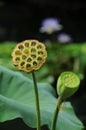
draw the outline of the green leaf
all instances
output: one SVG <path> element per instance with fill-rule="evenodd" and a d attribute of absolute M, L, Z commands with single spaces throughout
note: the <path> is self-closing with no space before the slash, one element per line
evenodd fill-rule
<path fill-rule="evenodd" d="M 19 72 L 15 72 L 7 69 L 3 67 L 0 67 L 0 122 L 5 122 L 3 121 L 11 120 L 17 118 L 22 118 L 27 125 L 33 128 L 37 127 L 36 126 L 36 112 L 35 103 L 34 90 L 33 81 L 25 77 L 21 74 Z M 48 125 L 49 129 L 51 127 L 51 123 L 53 114 L 54 113 L 55 105 L 57 100 L 55 91 L 54 90 L 49 84 L 45 83 L 38 83 L 39 96 L 40 100 L 41 121 L 41 125 Z M 72 107 L 70 103 L 68 102 L 63 103 L 63 104 L 58 117 L 58 120 L 56 128 L 58 130 L 68 129 L 69 130 L 82 130 L 84 127 L 81 121 L 76 117 Z"/>

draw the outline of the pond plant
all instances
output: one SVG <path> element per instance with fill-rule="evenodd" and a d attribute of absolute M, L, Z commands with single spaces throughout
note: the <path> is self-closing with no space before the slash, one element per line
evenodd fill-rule
<path fill-rule="evenodd" d="M 78 90 L 80 83 L 80 79 L 77 74 L 71 71 L 66 71 L 61 73 L 57 80 L 57 94 L 56 92 L 50 84 L 46 83 L 38 83 L 36 79 L 35 72 L 36 71 L 40 69 L 45 62 L 47 57 L 48 53 L 44 44 L 36 40 L 26 40 L 16 45 L 17 46 L 13 49 L 12 56 L 12 62 L 18 69 L 26 72 L 27 73 L 32 73 L 33 81 L 27 77 L 24 76 L 18 72 L 7 69 L 1 66 L 0 69 L 0 122 L 5 122 L 3 121 L 11 120 L 17 118 L 22 118 L 26 124 L 30 127 L 35 128 L 37 128 L 37 130 L 41 130 L 41 126 L 46 125 L 48 126 L 48 129 L 53 130 L 62 130 L 66 129 L 71 130 L 84 130 L 84 126 L 83 124 L 76 116 L 72 106 L 70 102 L 66 102 L 65 100 L 71 96 Z M 57 97 L 58 94 L 58 99 Z"/>
<path fill-rule="evenodd" d="M 45 45 L 44 44 L 39 42 L 36 40 L 26 40 L 17 45 L 12 54 L 13 60 L 13 64 L 17 67 L 18 67 L 19 70 L 23 70 L 27 72 L 32 72 L 33 79 L 34 83 L 35 96 L 36 102 L 37 118 L 37 130 L 40 130 L 40 111 L 38 92 L 36 79 L 35 75 L 34 70 L 38 70 L 42 65 L 44 63 L 47 56 L 47 52 L 45 48 Z"/>

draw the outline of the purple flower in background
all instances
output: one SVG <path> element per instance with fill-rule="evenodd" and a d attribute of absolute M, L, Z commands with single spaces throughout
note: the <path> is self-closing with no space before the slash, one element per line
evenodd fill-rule
<path fill-rule="evenodd" d="M 59 20 L 55 18 L 46 18 L 48 19 L 44 19 L 42 23 L 42 26 L 40 28 L 40 32 L 42 33 L 46 32 L 47 34 L 51 34 L 55 31 L 58 31 L 62 29 L 62 25 L 59 24 Z"/>
<path fill-rule="evenodd" d="M 59 34 L 57 39 L 59 43 L 67 43 L 72 41 L 72 39 L 70 35 L 65 33 L 61 33 L 63 34 Z"/>

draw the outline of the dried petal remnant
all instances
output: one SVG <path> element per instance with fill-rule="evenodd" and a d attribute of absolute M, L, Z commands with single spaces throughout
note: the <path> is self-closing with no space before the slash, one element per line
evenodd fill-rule
<path fill-rule="evenodd" d="M 44 44 L 36 40 L 26 40 L 22 42 L 17 45 L 14 49 L 12 53 L 12 61 L 15 66 L 20 70 L 27 71 L 25 72 L 30 72 L 34 70 L 38 70 L 43 64 L 43 62 L 44 64 L 47 57 L 47 52 Z"/>

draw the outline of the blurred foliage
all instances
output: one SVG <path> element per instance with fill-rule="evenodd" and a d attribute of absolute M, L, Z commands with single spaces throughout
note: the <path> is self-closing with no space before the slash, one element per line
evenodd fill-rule
<path fill-rule="evenodd" d="M 79 75 L 81 79 L 84 78 L 84 74 L 86 65 L 86 43 L 77 44 L 71 43 L 72 44 L 68 44 L 62 45 L 64 44 L 60 45 L 62 44 L 53 44 L 50 46 L 48 46 L 48 58 L 47 63 L 49 70 L 50 68 L 49 72 L 54 76 L 58 75 L 62 72 L 67 70 L 71 70 Z"/>
<path fill-rule="evenodd" d="M 43 67 L 38 71 L 36 71 L 37 78 L 40 82 L 41 80 L 43 81 L 47 81 L 51 83 L 54 81 L 55 77 L 58 77 L 61 72 L 68 70 L 70 70 L 78 74 L 82 80 L 84 77 L 84 76 L 86 65 L 86 43 L 77 44 L 75 43 L 67 44 L 63 44 L 53 43 L 48 45 L 47 46 L 48 55 L 47 60 Z M 5 66 L 7 68 L 9 68 L 13 70 L 18 71 L 16 67 L 14 67 L 12 63 L 12 59 L 11 54 L 13 49 L 17 43 L 13 42 L 4 42 L 6 43 L 1 43 L 0 46 L 0 65 Z M 31 74 L 25 74 L 27 73 L 21 72 L 27 76 L 31 77 Z"/>
<path fill-rule="evenodd" d="M 13 65 L 12 66 L 11 58 L 11 54 L 14 47 L 16 43 L 14 42 L 6 42 L 4 43 L 0 43 L 0 65 L 4 66 L 11 69 L 15 69 Z"/>

